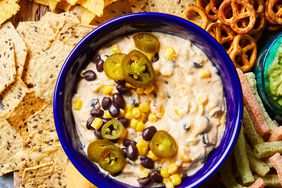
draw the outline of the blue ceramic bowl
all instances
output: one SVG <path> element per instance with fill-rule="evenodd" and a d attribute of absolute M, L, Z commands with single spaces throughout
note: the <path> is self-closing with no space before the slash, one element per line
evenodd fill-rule
<path fill-rule="evenodd" d="M 107 188 L 116 187 L 114 188 L 133 187 L 119 182 L 103 175 L 94 164 L 88 159 L 81 146 L 76 130 L 71 108 L 71 100 L 74 93 L 79 76 L 80 71 L 87 65 L 87 59 L 92 56 L 100 47 L 118 37 L 139 31 L 151 31 L 168 33 L 189 40 L 203 51 L 218 69 L 218 72 L 222 79 L 226 99 L 227 111 L 227 125 L 222 139 L 218 148 L 213 151 L 202 168 L 196 173 L 184 179 L 182 184 L 177 187 L 197 187 L 218 171 L 230 153 L 236 141 L 240 128 L 242 112 L 242 95 L 241 86 L 235 69 L 231 61 L 225 51 L 216 40 L 211 37 L 208 33 L 192 23 L 181 18 L 170 15 L 159 13 L 138 13 L 123 16 L 112 20 L 96 28 L 78 43 L 66 60 L 62 68 L 57 81 L 54 98 L 54 115 L 57 132 L 63 148 L 71 161 L 74 165 L 86 178 L 99 187 Z"/>

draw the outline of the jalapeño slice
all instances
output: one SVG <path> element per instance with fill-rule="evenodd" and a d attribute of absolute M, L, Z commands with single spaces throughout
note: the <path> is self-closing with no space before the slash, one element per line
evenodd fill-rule
<path fill-rule="evenodd" d="M 88 156 L 92 161 L 97 162 L 101 153 L 106 149 L 104 148 L 107 148 L 115 145 L 111 142 L 107 140 L 97 140 L 93 142 L 89 145 L 87 150 Z"/>
<path fill-rule="evenodd" d="M 124 127 L 122 123 L 119 121 L 114 119 L 112 120 L 111 120 L 104 124 L 102 127 L 101 133 L 103 138 L 105 139 L 112 140 L 118 139 L 123 133 L 124 129 Z"/>
<path fill-rule="evenodd" d="M 116 53 L 114 54 L 113 54 L 107 58 L 104 64 L 104 70 L 107 76 L 112 79 L 115 80 L 122 80 L 124 79 L 122 67 L 122 61 L 125 56 L 125 54 L 121 53 Z"/>
<path fill-rule="evenodd" d="M 168 133 L 166 131 L 160 130 L 161 131 L 157 131 L 153 137 L 150 143 L 150 148 L 154 154 L 160 157 L 164 158 L 168 158 L 173 156 L 177 153 L 178 147 L 176 142 L 174 138 Z"/>
<path fill-rule="evenodd" d="M 107 148 L 103 151 L 99 157 L 99 162 L 98 162 L 101 168 L 107 171 L 111 174 L 114 174 L 122 170 L 124 167 L 126 163 L 124 155 L 122 151 L 119 147 L 114 146 L 114 147 Z"/>
<path fill-rule="evenodd" d="M 136 47 L 137 48 L 142 51 L 148 53 L 153 54 L 159 50 L 159 41 L 157 37 L 150 33 L 142 32 L 141 32 L 133 35 L 134 42 Z"/>
<path fill-rule="evenodd" d="M 147 57 L 148 56 L 144 55 L 141 51 L 133 50 L 123 58 L 122 66 L 125 79 L 128 82 L 132 85 L 136 87 L 143 88 L 149 85 L 155 81 L 155 73 L 151 63 Z"/>

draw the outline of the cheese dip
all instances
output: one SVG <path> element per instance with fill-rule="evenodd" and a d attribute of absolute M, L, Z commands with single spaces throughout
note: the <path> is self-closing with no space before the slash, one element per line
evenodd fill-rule
<path fill-rule="evenodd" d="M 81 77 L 72 100 L 72 109 L 78 134 L 86 154 L 104 173 L 117 180 L 133 186 L 158 185 L 163 184 L 168 187 L 172 187 L 181 184 L 183 178 L 197 172 L 204 164 L 210 152 L 218 146 L 225 128 L 226 116 L 225 98 L 221 79 L 216 68 L 203 52 L 189 41 L 169 34 L 155 32 L 153 33 L 136 33 L 132 35 L 122 37 L 101 48 L 81 73 Z"/>

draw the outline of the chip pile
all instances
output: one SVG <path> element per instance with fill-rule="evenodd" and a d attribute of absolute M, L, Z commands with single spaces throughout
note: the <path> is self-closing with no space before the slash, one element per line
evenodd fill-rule
<path fill-rule="evenodd" d="M 21 180 L 19 186 L 28 188 L 37 187 L 66 187 L 66 176 L 65 171 L 68 160 L 59 142 L 54 124 L 53 115 L 52 98 L 56 80 L 62 65 L 72 49 L 77 44 L 79 40 L 91 31 L 94 27 L 81 25 L 78 17 L 72 13 L 65 13 L 59 14 L 47 13 L 37 22 L 19 22 L 17 29 L 9 22 L 3 24 L 0 28 L 0 127 L 1 132 L 0 141 L 1 150 L 0 155 L 0 176 L 15 171 Z"/>

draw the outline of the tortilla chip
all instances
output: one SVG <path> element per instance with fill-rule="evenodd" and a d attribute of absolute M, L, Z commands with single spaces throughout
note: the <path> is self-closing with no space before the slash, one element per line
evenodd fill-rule
<path fill-rule="evenodd" d="M 0 28 L 0 40 L 7 40 L 11 41 L 14 45 L 15 49 L 15 54 L 16 64 L 17 76 L 21 78 L 22 74 L 27 55 L 27 47 L 25 43 L 16 30 L 11 22 L 9 22 L 5 24 Z"/>
<path fill-rule="evenodd" d="M 5 40 L 7 41 L 1 41 L 0 44 L 0 50 L 1 48 L 0 55 L 0 94 L 11 84 L 15 81 L 16 75 L 15 55 L 15 54 L 13 42 Z"/>
<path fill-rule="evenodd" d="M 150 0 L 149 5 L 150 12 L 160 12 L 174 15 L 182 17 L 184 12 L 187 7 L 191 5 L 195 5 L 196 1 L 192 0 L 180 0 L 182 1 L 176 0 L 171 0 L 167 1 L 159 0 Z"/>
<path fill-rule="evenodd" d="M 77 1 L 79 0 L 66 0 L 69 4 L 73 6 L 73 5 L 77 4 Z"/>
<path fill-rule="evenodd" d="M 59 9 L 67 12 L 71 9 L 72 5 L 69 4 L 66 0 L 62 0 L 62 1 L 58 3 L 57 8 Z"/>
<path fill-rule="evenodd" d="M 1 11 L 0 18 L 0 25 L 4 23 L 7 20 L 17 13 L 19 11 L 20 7 L 16 2 L 17 1 L 7 0 L 2 0 L 4 1 L 0 1 L 0 13 Z"/>
<path fill-rule="evenodd" d="M 130 5 L 131 11 L 135 13 L 138 12 L 148 12 L 150 11 L 149 7 L 150 9 L 149 4 L 149 0 L 128 0 L 128 1 Z"/>
<path fill-rule="evenodd" d="M 41 146 L 45 146 L 43 145 L 50 146 L 59 143 L 59 141 L 57 135 L 53 118 L 53 108 L 51 104 L 44 106 L 40 111 L 39 111 L 32 116 L 30 118 L 27 123 L 28 133 L 23 138 L 25 143 L 28 148 L 31 148 Z"/>
<path fill-rule="evenodd" d="M 29 188 L 36 188 L 51 187 L 55 188 L 66 187 L 66 183 L 65 172 L 64 168 L 61 168 L 55 165 L 54 163 L 50 162 L 51 163 L 47 163 L 40 165 L 28 168 L 25 169 L 23 174 L 22 181 L 22 187 Z"/>
<path fill-rule="evenodd" d="M 71 11 L 74 13 L 78 15 L 81 21 L 80 20 L 81 24 L 86 25 L 90 24 L 92 20 L 96 17 L 96 14 L 91 12 L 87 9 L 79 5 L 78 5 Z"/>
<path fill-rule="evenodd" d="M 38 55 L 39 54 L 50 47 L 56 35 L 56 34 L 52 28 L 51 24 L 47 22 L 20 22 L 18 25 L 17 30 L 25 42 L 29 50 L 30 56 Z"/>
<path fill-rule="evenodd" d="M 52 12 L 55 12 L 57 6 L 60 1 L 61 0 L 49 0 L 49 7 Z"/>
<path fill-rule="evenodd" d="M 48 6 L 49 5 L 49 1 L 47 0 L 34 0 L 34 2 L 39 4 Z"/>
<path fill-rule="evenodd" d="M 16 107 L 12 113 L 10 114 L 9 115 L 7 119 L 8 121 L 15 130 L 22 135 L 29 130 L 26 129 L 27 127 L 26 123 L 30 116 L 31 116 L 45 105 L 45 101 L 42 99 L 36 98 L 35 93 L 34 91 L 28 91 L 21 101 Z"/>
<path fill-rule="evenodd" d="M 1 148 L 0 155 L 0 176 L 7 173 L 11 172 L 15 170 L 18 170 L 23 167 L 25 160 L 24 158 L 25 156 L 23 148 L 23 144 L 22 139 L 18 133 L 11 126 L 5 119 L 0 119 L 0 129 L 1 133 L 0 138 L 0 150 Z"/>
<path fill-rule="evenodd" d="M 28 90 L 27 86 L 24 83 L 20 78 L 17 78 L 15 82 L 11 85 L 10 85 L 8 89 L 3 92 L 1 96 L 0 94 L 0 98 L 2 98 L 1 103 L 2 108 L 0 108 L 0 118 L 3 117 L 3 118 L 8 116 L 7 115 L 11 113 L 16 106 L 20 103 Z"/>
<path fill-rule="evenodd" d="M 124 14 L 131 13 L 130 5 L 127 0 L 120 0 L 111 4 L 104 9 L 104 12 L 102 17 L 95 17 L 91 23 L 91 24 L 95 25 L 99 25 L 109 20 L 122 15 Z"/>
<path fill-rule="evenodd" d="M 87 9 L 91 12 L 96 14 L 97 16 L 101 16 L 103 15 L 103 11 L 105 6 L 104 0 L 78 0 L 78 4 L 79 4 L 83 7 Z"/>

